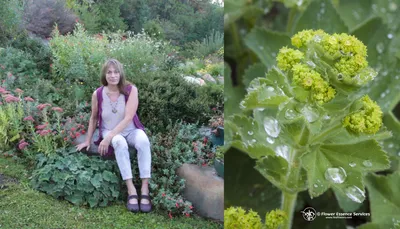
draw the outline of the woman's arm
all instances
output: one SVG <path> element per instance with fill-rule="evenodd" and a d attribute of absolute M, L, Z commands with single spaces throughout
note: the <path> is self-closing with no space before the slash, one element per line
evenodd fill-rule
<path fill-rule="evenodd" d="M 132 120 L 134 116 L 136 113 L 138 106 L 138 92 L 136 87 L 132 85 L 132 89 L 126 104 L 125 111 L 125 115 L 123 120 L 106 136 L 107 140 L 110 142 L 113 137 L 118 134 L 126 128 Z"/>
<path fill-rule="evenodd" d="M 97 114 L 98 116 L 98 103 L 97 98 L 96 91 L 95 91 L 92 96 L 92 100 L 91 107 L 92 109 L 90 118 L 89 123 L 89 125 L 87 133 L 86 142 L 90 142 L 88 143 L 90 144 L 92 140 L 93 134 L 96 128 L 96 126 L 98 119 Z"/>

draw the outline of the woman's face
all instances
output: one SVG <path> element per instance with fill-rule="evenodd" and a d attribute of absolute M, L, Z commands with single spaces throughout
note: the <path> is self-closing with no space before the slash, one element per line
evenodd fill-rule
<path fill-rule="evenodd" d="M 120 79 L 120 74 L 118 70 L 112 65 L 110 65 L 106 73 L 106 80 L 109 86 L 110 85 L 117 85 L 119 83 Z"/>

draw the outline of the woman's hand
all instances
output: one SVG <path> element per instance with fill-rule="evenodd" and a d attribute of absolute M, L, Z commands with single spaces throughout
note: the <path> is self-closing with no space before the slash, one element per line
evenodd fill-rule
<path fill-rule="evenodd" d="M 86 147 L 86 151 L 88 151 L 90 147 L 90 142 L 88 141 L 86 141 L 82 143 L 77 145 L 76 147 L 77 151 L 79 151 L 84 148 Z"/>
<path fill-rule="evenodd" d="M 102 157 L 104 155 L 108 152 L 108 150 L 111 140 L 106 137 L 106 138 L 101 141 L 98 148 L 98 151 Z"/>

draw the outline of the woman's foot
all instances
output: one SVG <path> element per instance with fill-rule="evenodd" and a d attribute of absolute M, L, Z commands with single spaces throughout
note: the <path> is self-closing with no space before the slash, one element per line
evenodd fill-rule
<path fill-rule="evenodd" d="M 150 200 L 149 192 L 148 188 L 144 187 L 143 186 L 141 191 L 140 206 L 140 211 L 146 213 L 150 212 L 152 209 L 151 198 Z"/>
<path fill-rule="evenodd" d="M 127 205 L 127 209 L 132 212 L 139 212 L 138 196 L 136 195 L 130 195 L 128 196 Z"/>

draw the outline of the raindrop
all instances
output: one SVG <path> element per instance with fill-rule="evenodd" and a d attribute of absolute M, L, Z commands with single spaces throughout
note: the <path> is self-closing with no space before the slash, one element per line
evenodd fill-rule
<path fill-rule="evenodd" d="M 295 111 L 291 109 L 287 109 L 285 113 L 285 118 L 290 120 L 295 118 L 296 116 L 296 115 Z"/>
<path fill-rule="evenodd" d="M 385 92 L 383 92 L 380 94 L 380 98 L 384 98 L 386 96 Z"/>
<path fill-rule="evenodd" d="M 315 68 L 316 66 L 316 64 L 312 61 L 307 61 L 307 63 L 311 68 Z"/>
<path fill-rule="evenodd" d="M 311 123 L 316 121 L 316 119 L 317 121 L 319 117 L 319 113 L 316 110 L 309 106 L 304 106 L 301 111 L 307 120 L 307 121 Z"/>
<path fill-rule="evenodd" d="M 353 12 L 354 19 L 355 17 L 358 21 L 360 18 L 360 16 L 358 12 L 354 11 Z"/>
<path fill-rule="evenodd" d="M 382 201 L 385 203 L 387 203 L 387 200 L 385 199 Z"/>
<path fill-rule="evenodd" d="M 393 148 L 394 146 L 393 142 L 392 144 L 391 142 L 388 146 L 389 148 Z"/>
<path fill-rule="evenodd" d="M 329 120 L 331 117 L 329 115 L 325 115 L 324 118 L 324 120 Z"/>
<path fill-rule="evenodd" d="M 365 193 L 361 189 L 356 186 L 351 186 L 347 188 L 346 188 L 345 192 L 347 196 L 348 197 L 353 201 L 355 202 L 362 203 L 365 198 Z"/>
<path fill-rule="evenodd" d="M 248 135 L 251 135 L 249 136 L 253 135 L 253 132 L 252 131 L 248 131 Z"/>
<path fill-rule="evenodd" d="M 264 128 L 267 134 L 270 136 L 275 138 L 278 137 L 279 134 L 281 129 L 279 125 L 277 120 L 273 118 L 267 117 L 265 117 L 264 120 Z"/>
<path fill-rule="evenodd" d="M 264 50 L 264 47 L 263 46 L 259 46 L 260 51 L 261 50 Z"/>
<path fill-rule="evenodd" d="M 256 139 L 252 139 L 251 141 L 252 143 L 256 143 L 257 142 Z"/>
<path fill-rule="evenodd" d="M 393 34 L 388 33 L 390 34 L 387 35 L 388 39 L 392 39 L 393 38 Z"/>
<path fill-rule="evenodd" d="M 385 92 L 387 94 L 391 93 L 390 92 L 390 89 L 386 89 Z"/>
<path fill-rule="evenodd" d="M 331 181 L 331 182 L 340 184 L 343 183 L 347 175 L 346 174 L 345 170 L 341 167 L 337 168 L 328 168 L 325 173 L 325 176 L 326 180 Z"/>
<path fill-rule="evenodd" d="M 267 137 L 266 140 L 268 143 L 273 144 L 275 141 L 275 139 L 273 138 Z"/>
<path fill-rule="evenodd" d="M 338 73 L 337 78 L 338 76 L 338 80 L 341 80 L 339 81 L 343 80 L 343 74 L 342 73 Z"/>
<path fill-rule="evenodd" d="M 285 145 L 279 145 L 281 146 L 277 146 L 275 150 L 277 156 L 281 156 L 282 157 L 286 160 L 288 161 L 289 159 L 289 147 Z"/>
<path fill-rule="evenodd" d="M 273 87 L 269 86 L 268 85 L 267 90 L 273 92 L 275 89 Z"/>
<path fill-rule="evenodd" d="M 372 162 L 369 160 L 365 160 L 363 163 L 364 166 L 367 167 L 371 167 L 372 166 Z"/>
<path fill-rule="evenodd" d="M 350 163 L 349 164 L 350 167 L 355 167 L 356 165 L 356 163 L 354 162 L 352 162 Z"/>
<path fill-rule="evenodd" d="M 379 42 L 381 43 L 378 43 L 376 46 L 376 50 L 377 48 L 378 53 L 383 53 L 384 49 L 385 48 L 383 43 Z"/>
<path fill-rule="evenodd" d="M 313 187 L 318 188 L 318 185 L 316 184 L 313 185 L 315 186 Z"/>
<path fill-rule="evenodd" d="M 400 156 L 400 152 L 398 152 L 398 156 Z"/>
<path fill-rule="evenodd" d="M 253 120 L 252 125 L 254 125 L 255 124 Z"/>

